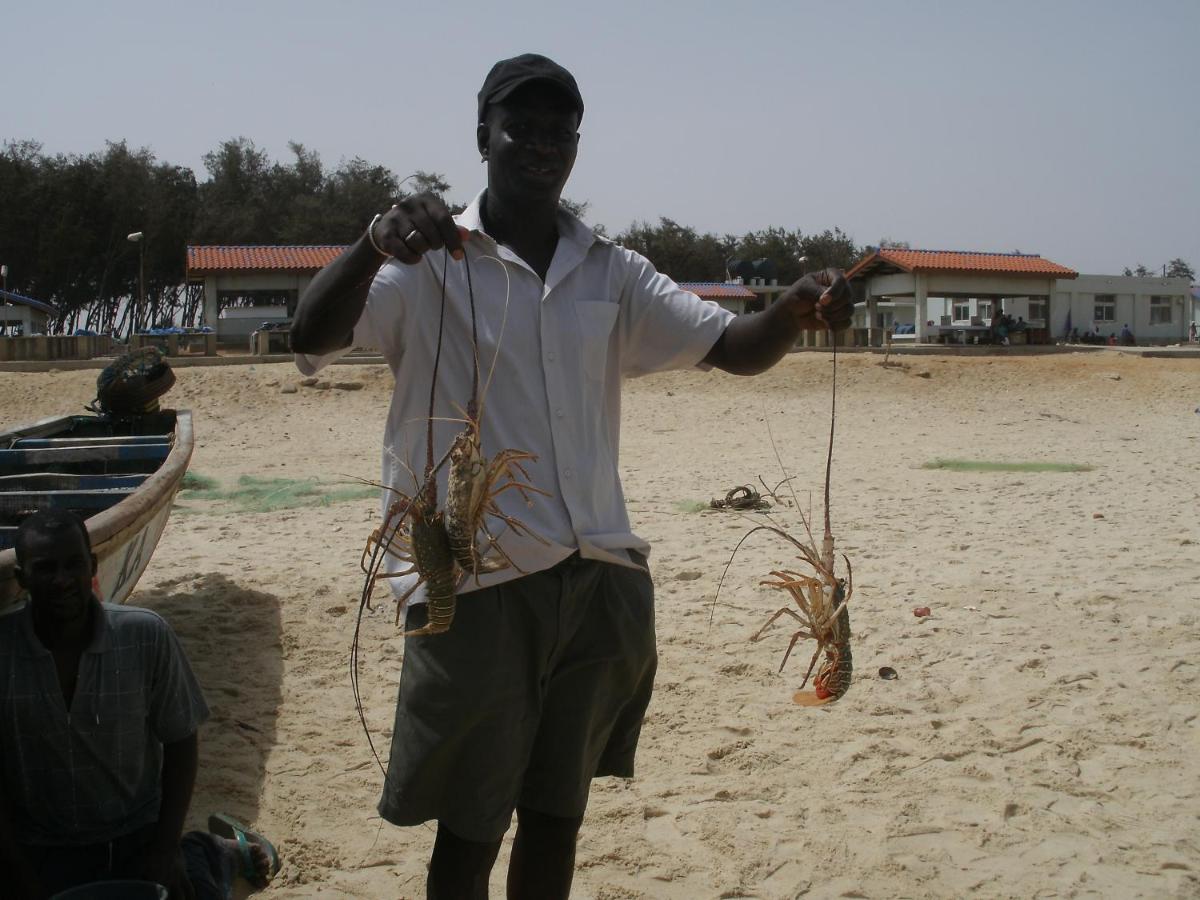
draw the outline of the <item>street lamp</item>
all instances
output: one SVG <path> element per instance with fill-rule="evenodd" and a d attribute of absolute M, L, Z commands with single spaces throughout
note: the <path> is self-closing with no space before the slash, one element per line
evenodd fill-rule
<path fill-rule="evenodd" d="M 144 294 L 144 233 L 140 231 L 127 234 L 127 240 L 138 244 L 139 250 L 139 280 L 138 301 L 134 309 L 130 330 L 131 339 L 136 332 L 137 319 L 140 311 L 144 306 L 145 299 Z"/>
<path fill-rule="evenodd" d="M 9 304 L 7 293 L 7 280 L 8 268 L 6 264 L 0 265 L 0 282 L 2 282 L 2 289 L 5 293 L 3 300 L 3 306 L 8 308 Z M 0 325 L 0 334 L 6 334 L 8 327 L 7 315 L 4 320 Z"/>

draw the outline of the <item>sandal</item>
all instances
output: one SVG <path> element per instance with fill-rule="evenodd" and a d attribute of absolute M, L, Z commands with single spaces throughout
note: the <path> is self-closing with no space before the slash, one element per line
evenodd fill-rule
<path fill-rule="evenodd" d="M 258 888 L 265 888 L 280 869 L 279 855 L 275 847 L 265 836 L 248 828 L 232 817 L 224 814 L 214 814 L 209 817 L 208 822 L 209 833 L 237 842 L 241 866 L 241 873 L 248 882 Z M 269 862 L 268 873 L 265 879 L 258 873 L 250 848 L 251 844 L 258 845 L 265 853 Z"/>

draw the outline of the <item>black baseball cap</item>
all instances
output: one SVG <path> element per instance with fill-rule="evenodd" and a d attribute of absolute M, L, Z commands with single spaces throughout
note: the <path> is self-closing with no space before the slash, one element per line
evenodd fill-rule
<path fill-rule="evenodd" d="M 496 63 L 489 72 L 478 95 L 478 121 L 483 121 L 488 104 L 501 101 L 522 85 L 532 81 L 546 81 L 561 89 L 575 105 L 581 121 L 584 109 L 584 104 L 575 79 L 568 70 L 546 57 L 538 54 L 523 54 Z"/>

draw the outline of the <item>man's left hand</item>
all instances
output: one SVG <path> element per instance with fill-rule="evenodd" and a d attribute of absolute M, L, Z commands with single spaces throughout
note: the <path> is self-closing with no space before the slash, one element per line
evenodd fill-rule
<path fill-rule="evenodd" d="M 804 276 L 790 287 L 781 297 L 781 301 L 791 304 L 798 319 L 802 330 L 843 330 L 851 324 L 854 310 L 854 303 L 849 283 L 840 269 L 828 268 Z"/>
<path fill-rule="evenodd" d="M 153 849 L 149 851 L 139 867 L 139 876 L 147 880 L 157 882 L 168 889 L 170 900 L 195 900 L 195 894 L 187 875 L 181 851 L 176 847 L 165 850 Z"/>

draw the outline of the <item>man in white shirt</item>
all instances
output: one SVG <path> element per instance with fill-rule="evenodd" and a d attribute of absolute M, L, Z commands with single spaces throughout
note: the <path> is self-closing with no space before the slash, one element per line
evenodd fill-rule
<path fill-rule="evenodd" d="M 462 578 L 456 618 L 448 632 L 410 638 L 406 646 L 389 769 L 379 811 L 396 825 L 439 821 L 426 890 L 431 898 L 486 897 L 488 876 L 514 809 L 519 819 L 508 877 L 509 897 L 567 897 L 573 872 L 575 843 L 593 776 L 633 774 L 633 757 L 656 666 L 652 587 L 645 563 L 650 546 L 631 532 L 617 471 L 621 378 L 670 369 L 714 366 L 736 374 L 757 374 L 778 362 L 804 329 L 847 326 L 854 306 L 842 273 L 830 270 L 804 277 L 765 313 L 737 318 L 681 289 L 642 257 L 605 240 L 560 208 L 559 199 L 576 158 L 583 101 L 571 73 L 544 57 L 528 54 L 495 64 L 479 92 L 478 148 L 488 168 L 487 189 L 457 218 L 432 196 L 411 197 L 374 219 L 362 238 L 316 276 L 300 300 L 291 334 L 300 369 L 311 374 L 354 344 L 380 348 L 397 378 L 385 434 L 383 481 L 413 497 L 430 453 L 426 427 L 433 416 L 433 458 L 444 455 L 472 398 L 476 355 L 481 372 L 483 453 L 513 448 L 537 455 L 525 467 L 529 484 L 547 493 L 526 499 L 515 489 L 497 495 L 499 509 L 534 535 L 493 524 L 497 547 L 480 542 L 490 557 L 512 562 L 495 572 Z M 411 595 L 405 624 L 413 630 L 428 621 L 416 575 L 394 579 L 397 596 Z M 439 498 L 445 498 L 445 467 L 438 472 Z"/>

